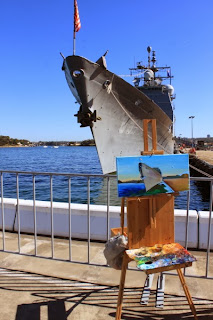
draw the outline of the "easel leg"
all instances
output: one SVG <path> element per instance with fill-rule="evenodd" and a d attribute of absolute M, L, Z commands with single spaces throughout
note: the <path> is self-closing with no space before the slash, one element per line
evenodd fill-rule
<path fill-rule="evenodd" d="M 156 304 L 155 306 L 159 308 L 163 308 L 164 304 L 164 297 L 165 281 L 165 274 L 161 273 L 160 274 L 158 277 L 157 283 L 156 296 Z"/>
<path fill-rule="evenodd" d="M 150 292 L 154 276 L 154 274 L 148 274 L 146 278 L 146 279 L 142 293 L 141 299 L 140 303 L 144 305 L 147 305 L 149 300 Z"/>
<path fill-rule="evenodd" d="M 124 255 L 123 259 L 121 275 L 120 280 L 119 291 L 117 305 L 116 315 L 115 320 L 119 320 L 121 319 L 121 315 L 123 300 L 123 295 L 125 280 L 127 267 L 128 265 L 129 259 L 126 253 L 124 253 Z"/>
<path fill-rule="evenodd" d="M 181 270 L 182 269 L 177 269 L 178 274 L 184 291 L 189 304 L 191 310 L 194 316 L 194 319 L 197 320 L 198 320 L 196 313 L 196 308 L 195 310 L 194 304 L 191 297 L 187 284 L 186 284 L 184 276 Z"/>

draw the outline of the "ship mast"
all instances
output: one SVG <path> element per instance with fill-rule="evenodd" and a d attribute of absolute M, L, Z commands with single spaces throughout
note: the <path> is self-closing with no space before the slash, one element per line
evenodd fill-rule
<path fill-rule="evenodd" d="M 150 54 L 152 50 L 153 49 L 149 46 L 147 47 L 148 55 L 148 68 L 150 68 Z"/>
<path fill-rule="evenodd" d="M 144 84 L 142 85 L 147 85 L 155 87 L 155 86 L 159 86 L 163 80 L 169 80 L 169 84 L 171 85 L 171 80 L 173 77 L 171 74 L 171 67 L 167 66 L 161 67 L 157 67 L 156 64 L 157 61 L 156 56 L 156 52 L 152 49 L 151 45 L 147 47 L 148 57 L 148 65 L 146 66 L 141 62 L 143 61 L 137 62 L 137 66 L 134 68 L 129 68 L 130 72 L 131 75 L 135 75 L 134 79 L 133 81 L 136 87 L 139 87 L 140 81 L 143 80 Z M 158 80 L 155 82 L 151 81 L 151 76 L 151 72 L 153 72 L 153 76 L 152 79 L 154 80 Z M 157 71 L 161 71 L 162 75 L 156 75 Z M 147 75 L 150 71 L 150 80 L 146 80 L 148 79 Z"/>

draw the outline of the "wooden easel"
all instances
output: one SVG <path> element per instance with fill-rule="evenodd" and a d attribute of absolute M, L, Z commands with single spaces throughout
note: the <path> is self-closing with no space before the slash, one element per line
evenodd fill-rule
<path fill-rule="evenodd" d="M 160 155 L 164 154 L 164 151 L 162 150 L 157 150 L 157 134 L 156 123 L 156 119 L 144 119 L 143 122 L 143 129 L 144 147 L 144 151 L 141 152 L 141 155 L 152 155 L 150 154 Z M 149 123 L 151 124 L 152 138 L 152 150 L 149 150 L 148 132 L 148 127 Z"/>
<path fill-rule="evenodd" d="M 156 196 L 150 196 L 138 198 L 127 198 L 127 222 L 128 244 L 128 249 L 134 249 L 139 248 L 142 246 L 152 246 L 157 243 L 160 244 L 164 244 L 174 242 L 174 196 L 169 194 L 163 194 Z M 158 154 L 163 154 L 163 151 L 156 150 L 157 146 L 156 120 L 153 119 L 143 120 L 144 138 L 144 150 L 141 154 L 145 155 Z M 171 270 L 177 270 L 178 275 L 195 320 L 197 320 L 196 311 L 188 288 L 183 274 L 181 268 L 189 267 L 193 264 L 190 262 L 182 264 L 151 269 L 144 272 L 148 275 Z M 128 255 L 124 252 L 119 289 L 116 314 L 116 320 L 120 320 L 121 316 L 123 299 L 123 294 L 125 282 L 126 272 L 128 264 L 131 260 Z M 124 211 L 125 199 L 122 197 L 121 208 L 121 231 L 124 235 Z M 152 150 L 149 152 L 148 145 L 148 125 L 150 122 L 152 126 Z M 165 220 L 166 222 L 166 233 L 165 230 Z"/>

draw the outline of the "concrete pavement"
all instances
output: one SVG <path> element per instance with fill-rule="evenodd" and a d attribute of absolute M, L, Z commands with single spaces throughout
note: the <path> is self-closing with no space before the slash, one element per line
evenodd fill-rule
<path fill-rule="evenodd" d="M 21 251 L 23 255 L 5 252 L 0 252 L 0 299 L 1 303 L 0 320 L 62 320 L 67 319 L 77 320 L 114 319 L 116 308 L 120 272 L 109 268 L 62 261 L 51 260 L 50 238 L 38 238 L 38 253 L 47 258 L 40 258 L 26 255 L 34 253 L 33 237 L 21 234 Z M 156 278 L 153 285 L 150 300 L 148 306 L 140 306 L 141 289 L 144 284 L 145 276 L 143 272 L 128 270 L 124 296 L 122 319 L 127 320 L 139 319 L 146 320 L 166 320 L 193 319 L 193 318 L 178 278 L 174 275 L 166 275 L 165 298 L 164 309 L 155 308 L 155 296 Z M 186 279 L 200 320 L 213 319 L 213 280 L 188 277 Z M 95 263 L 106 263 L 103 254 L 103 243 L 91 243 L 91 261 Z M 81 241 L 74 241 L 72 245 L 73 258 L 79 258 L 82 262 L 86 260 L 87 251 L 86 250 L 87 244 Z M 57 258 L 64 257 L 68 259 L 67 240 L 55 239 L 54 244 L 54 253 Z M 205 272 L 201 267 L 206 255 L 202 252 L 196 252 L 199 259 L 194 268 L 188 268 L 187 272 L 199 274 Z M 7 233 L 6 240 L 6 250 L 17 250 L 17 235 Z M 209 270 L 212 272 L 212 259 Z"/>

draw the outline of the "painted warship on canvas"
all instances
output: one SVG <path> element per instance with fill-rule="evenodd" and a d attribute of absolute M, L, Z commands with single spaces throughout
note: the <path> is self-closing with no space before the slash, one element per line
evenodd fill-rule
<path fill-rule="evenodd" d="M 74 55 L 64 58 L 62 69 L 65 73 L 66 79 L 70 89 L 80 107 L 76 117 L 81 127 L 90 126 L 96 145 L 103 173 L 107 173 L 114 172 L 116 167 L 116 157 L 121 156 L 129 156 L 140 155 L 143 150 L 143 119 L 157 119 L 157 149 L 164 150 L 165 153 L 172 154 L 174 146 L 173 137 L 173 121 L 174 123 L 172 100 L 174 99 L 173 88 L 171 85 L 171 71 L 170 67 L 156 67 L 156 61 L 155 52 L 148 46 L 148 65 L 144 66 L 140 61 L 136 67 L 130 69 L 131 74 L 134 78 L 134 86 L 115 74 L 109 71 L 106 64 L 106 53 L 94 63 L 80 56 Z M 149 147 L 152 148 L 151 131 L 149 133 Z M 164 80 L 169 80 L 168 84 L 163 83 Z M 159 71 L 165 75 L 163 76 L 158 74 Z"/>

